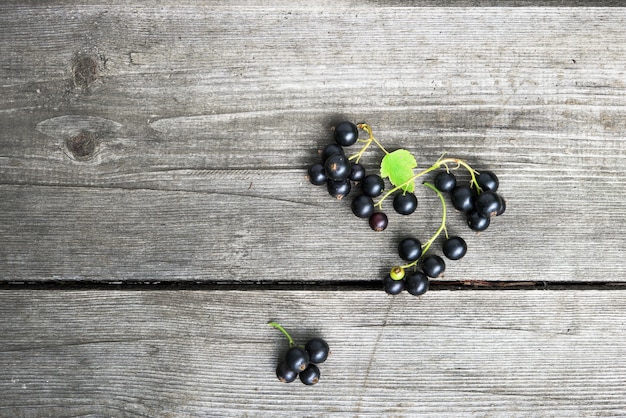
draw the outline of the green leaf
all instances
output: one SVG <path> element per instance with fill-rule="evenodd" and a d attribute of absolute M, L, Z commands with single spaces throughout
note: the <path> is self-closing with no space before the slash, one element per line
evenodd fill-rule
<path fill-rule="evenodd" d="M 417 167 L 417 163 L 415 157 L 408 151 L 404 149 L 399 149 L 385 155 L 381 162 L 380 169 L 380 174 L 383 178 L 388 177 L 390 182 L 396 187 L 399 187 L 411 179 L 414 175 L 413 169 Z M 415 183 L 413 180 L 401 187 L 404 191 L 413 192 L 415 188 Z"/>

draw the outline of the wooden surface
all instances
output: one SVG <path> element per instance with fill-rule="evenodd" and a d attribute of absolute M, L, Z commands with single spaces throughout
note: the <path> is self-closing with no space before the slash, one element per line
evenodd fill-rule
<path fill-rule="evenodd" d="M 624 263 L 626 145 L 626 8 L 458 7 L 402 7 L 396 2 L 280 2 L 268 7 L 258 1 L 113 3 L 97 6 L 58 2 L 6 2 L 0 6 L 0 331 L 0 416 L 442 416 L 622 416 L 626 414 Z M 376 289 L 383 274 L 397 262 L 397 240 L 411 234 L 426 240 L 438 226 L 441 208 L 435 196 L 418 188 L 419 214 L 401 218 L 388 206 L 389 230 L 377 234 L 350 213 L 349 199 L 337 202 L 305 179 L 306 169 L 332 137 L 332 125 L 343 119 L 370 124 L 387 149 L 406 148 L 415 153 L 420 167 L 427 167 L 444 153 L 498 173 L 508 209 L 485 233 L 471 234 L 458 214 L 450 212 L 448 229 L 465 237 L 470 250 L 464 259 L 450 264 L 440 284 L 422 298 L 390 297 Z M 279 333 L 265 325 L 274 318 L 302 338 L 319 333 L 336 347 L 319 386 L 280 385 L 273 376 L 275 363 L 285 344 Z M 532 2 L 458 2 L 453 5 L 527 5 Z M 373 150 L 365 156 L 365 166 L 373 171 L 381 155 Z M 492 290 L 449 292 L 459 284 Z M 546 291 L 503 290 L 517 285 Z"/>

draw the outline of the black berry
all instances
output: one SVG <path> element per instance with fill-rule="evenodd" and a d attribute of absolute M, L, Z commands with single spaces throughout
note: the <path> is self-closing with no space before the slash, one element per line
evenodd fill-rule
<path fill-rule="evenodd" d="M 406 238 L 401 240 L 398 246 L 398 251 L 399 255 L 402 259 L 407 261 L 412 262 L 418 259 L 422 254 L 422 246 L 420 241 L 414 238 Z"/>
<path fill-rule="evenodd" d="M 276 372 L 277 377 L 281 382 L 285 383 L 289 383 L 294 381 L 298 377 L 298 373 L 293 371 L 287 366 L 286 362 L 282 361 L 284 362 L 279 363 L 277 367 Z"/>
<path fill-rule="evenodd" d="M 361 182 L 361 188 L 363 193 L 371 197 L 377 197 L 383 192 L 384 188 L 384 182 L 382 178 L 378 175 L 374 174 L 366 175 Z"/>
<path fill-rule="evenodd" d="M 388 218 L 385 213 L 381 212 L 375 212 L 370 216 L 369 220 L 369 224 L 371 228 L 375 231 L 380 232 L 386 229 L 388 225 Z"/>
<path fill-rule="evenodd" d="M 406 277 L 404 286 L 407 291 L 414 296 L 418 296 L 424 294 L 428 290 L 429 286 L 429 279 L 422 271 L 418 271 Z"/>
<path fill-rule="evenodd" d="M 388 274 L 383 280 L 383 285 L 385 292 L 391 295 L 395 295 L 400 294 L 404 290 L 405 284 L 405 279 L 397 280 L 393 280 Z"/>
<path fill-rule="evenodd" d="M 467 250 L 467 245 L 465 241 L 461 237 L 457 236 L 452 236 L 447 239 L 443 244 L 443 252 L 446 257 L 451 260 L 458 260 L 462 258 L 466 254 Z"/>
<path fill-rule="evenodd" d="M 314 364 L 309 364 L 307 368 L 300 372 L 299 376 L 301 381 L 306 385 L 313 385 L 318 383 L 320 378 L 320 371 L 318 367 Z"/>
<path fill-rule="evenodd" d="M 354 198 L 351 204 L 351 207 L 353 214 L 360 218 L 369 218 L 373 214 L 375 210 L 373 200 L 369 196 L 363 195 L 359 195 Z"/>
<path fill-rule="evenodd" d="M 444 272 L 445 268 L 445 262 L 440 256 L 432 254 L 434 255 L 429 255 L 425 257 L 422 263 L 422 270 L 428 277 L 435 278 Z"/>
<path fill-rule="evenodd" d="M 297 373 L 301 372 L 306 369 L 309 364 L 309 356 L 305 349 L 301 347 L 295 346 L 289 349 L 285 354 L 284 360 L 288 368 L 293 371 Z"/>
<path fill-rule="evenodd" d="M 467 222 L 470 229 L 478 232 L 483 231 L 487 229 L 490 223 L 490 217 L 484 216 L 476 211 L 471 211 L 467 216 Z"/>
<path fill-rule="evenodd" d="M 474 203 L 476 196 L 476 191 L 468 186 L 456 186 L 451 193 L 451 199 L 453 207 L 458 210 L 462 212 L 467 213 L 474 210 Z"/>
<path fill-rule="evenodd" d="M 325 183 L 327 179 L 324 166 L 322 163 L 316 163 L 311 166 L 308 170 L 308 177 L 310 181 L 313 185 L 321 185 Z"/>
<path fill-rule="evenodd" d="M 490 191 L 486 191 L 479 194 L 476 198 L 474 205 L 477 212 L 486 217 L 494 216 L 501 210 L 502 200 L 497 193 Z"/>
<path fill-rule="evenodd" d="M 329 157 L 325 162 L 325 172 L 328 178 L 335 181 L 339 181 L 347 179 L 350 174 L 351 170 L 351 165 L 346 156 L 342 154 L 334 154 Z"/>
<path fill-rule="evenodd" d="M 403 215 L 407 215 L 411 214 L 416 210 L 418 203 L 417 199 L 414 193 L 406 192 L 404 193 L 399 193 L 394 197 L 393 204 L 394 210 L 398 213 Z"/>
<path fill-rule="evenodd" d="M 305 349 L 309 355 L 310 363 L 320 364 L 324 362 L 328 357 L 330 351 L 329 346 L 326 341 L 321 338 L 317 337 L 309 340 L 305 345 Z"/>
<path fill-rule="evenodd" d="M 489 191 L 493 192 L 497 191 L 499 185 L 499 181 L 497 176 L 493 172 L 489 171 L 481 171 L 477 177 L 477 182 L 480 187 L 483 191 Z"/>
<path fill-rule="evenodd" d="M 358 137 L 358 129 L 356 125 L 350 122 L 346 121 L 338 124 L 335 128 L 334 134 L 334 138 L 337 143 L 342 146 L 351 146 L 357 141 Z"/>
<path fill-rule="evenodd" d="M 340 145 L 336 144 L 328 144 L 322 151 L 322 162 L 325 162 L 330 156 L 335 155 L 344 155 L 344 153 L 343 149 Z"/>
<path fill-rule="evenodd" d="M 350 181 L 346 179 L 341 181 L 334 181 L 329 179 L 327 182 L 327 188 L 330 195 L 340 200 L 347 196 L 351 190 L 351 185 Z"/>
<path fill-rule="evenodd" d="M 349 175 L 349 179 L 356 182 L 360 181 L 365 177 L 366 173 L 365 169 L 361 164 L 357 163 L 353 163 L 351 169 L 351 174 Z"/>
<path fill-rule="evenodd" d="M 456 177 L 451 172 L 443 171 L 438 173 L 435 177 L 434 182 L 435 187 L 440 191 L 446 193 L 451 192 L 456 186 Z"/>

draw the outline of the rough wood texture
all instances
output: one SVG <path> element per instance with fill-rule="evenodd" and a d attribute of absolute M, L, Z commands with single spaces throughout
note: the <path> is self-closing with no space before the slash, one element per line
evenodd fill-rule
<path fill-rule="evenodd" d="M 624 291 L 512 291 L 434 292 L 420 299 L 409 296 L 381 297 L 380 292 L 285 292 L 67 291 L 2 291 L 0 317 L 12 319 L 0 322 L 0 391 L 0 416 L 33 416 L 519 416 L 623 416 L 626 412 L 626 354 Z M 280 333 L 265 324 L 272 319 L 281 322 L 300 343 L 313 336 L 324 336 L 332 347 L 332 357 L 320 366 L 322 381 L 312 388 L 299 383 L 281 384 L 274 376 L 275 367 L 288 342 Z"/>
<path fill-rule="evenodd" d="M 623 199 L 624 157 L 624 78 L 626 38 L 624 9 L 485 8 L 479 9 L 401 8 L 336 2 L 266 8 L 247 2 L 206 6 L 189 2 L 172 6 L 81 6 L 62 2 L 56 5 L 4 5 L 0 14 L 1 91 L 0 118 L 0 277 L 2 281 L 89 280 L 191 280 L 280 281 L 356 279 L 378 280 L 381 272 L 398 262 L 394 248 L 399 236 L 411 233 L 425 239 L 436 229 L 439 207 L 427 190 L 420 191 L 421 214 L 410 221 L 395 216 L 386 237 L 377 236 L 349 213 L 348 202 L 335 202 L 303 179 L 306 168 L 330 139 L 330 127 L 341 118 L 369 122 L 388 148 L 405 147 L 417 153 L 421 167 L 434 162 L 444 151 L 499 173 L 509 213 L 480 239 L 465 231 L 460 217 L 453 218 L 450 226 L 470 239 L 470 258 L 449 270 L 450 279 L 480 280 L 614 281 L 626 275 L 622 248 L 626 210 Z M 366 161 L 373 168 L 378 156 L 374 151 Z M 342 251 L 313 251 L 330 245 Z"/>

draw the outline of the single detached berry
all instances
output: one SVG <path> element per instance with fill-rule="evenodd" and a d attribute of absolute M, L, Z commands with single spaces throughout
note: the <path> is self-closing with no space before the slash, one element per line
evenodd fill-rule
<path fill-rule="evenodd" d="M 288 368 L 294 372 L 298 373 L 304 370 L 309 364 L 309 356 L 305 349 L 301 347 L 297 346 L 293 346 L 286 352 L 284 360 Z"/>
<path fill-rule="evenodd" d="M 347 121 L 345 121 L 338 124 L 335 128 L 334 134 L 334 138 L 337 143 L 342 146 L 351 146 L 357 141 L 358 137 L 358 129 L 356 125 Z"/>
<path fill-rule="evenodd" d="M 321 185 L 325 183 L 327 179 L 324 166 L 322 163 L 317 163 L 308 168 L 308 177 L 310 181 L 313 185 Z"/>
<path fill-rule="evenodd" d="M 383 287 L 386 293 L 391 295 L 395 295 L 400 294 L 404 290 L 405 284 L 405 279 L 397 280 L 392 279 L 388 274 L 383 280 Z"/>
<path fill-rule="evenodd" d="M 493 172 L 489 171 L 481 171 L 477 177 L 477 182 L 483 192 L 486 191 L 496 192 L 499 186 L 499 181 L 497 176 Z"/>
<path fill-rule="evenodd" d="M 335 181 L 341 181 L 347 179 L 350 174 L 351 170 L 351 164 L 346 156 L 342 154 L 334 154 L 329 157 L 325 162 L 325 172 L 328 178 Z"/>
<path fill-rule="evenodd" d="M 300 380 L 306 385 L 313 385 L 318 383 L 320 378 L 320 371 L 318 367 L 314 364 L 309 364 L 308 367 L 299 374 Z"/>
<path fill-rule="evenodd" d="M 310 363 L 320 364 L 324 362 L 328 357 L 330 351 L 328 343 L 324 339 L 316 337 L 309 340 L 305 345 L 305 349 L 309 355 Z"/>
<path fill-rule="evenodd" d="M 434 182 L 435 187 L 441 192 L 448 193 L 452 191 L 456 186 L 456 178 L 454 174 L 446 171 L 443 171 L 438 173 L 435 177 Z"/>
<path fill-rule="evenodd" d="M 356 182 L 360 181 L 365 177 L 366 173 L 365 168 L 359 163 L 352 163 L 351 169 L 351 173 L 348 178 L 352 181 Z"/>
<path fill-rule="evenodd" d="M 334 197 L 340 200 L 347 196 L 351 190 L 351 184 L 349 180 L 334 181 L 329 179 L 327 182 L 327 189 L 329 194 Z"/>
<path fill-rule="evenodd" d="M 380 232 L 386 229 L 388 225 L 388 218 L 386 214 L 382 212 L 375 212 L 370 216 L 369 220 L 369 224 L 372 229 L 377 232 Z"/>
<path fill-rule="evenodd" d="M 458 260 L 462 258 L 466 254 L 467 250 L 467 245 L 465 241 L 461 237 L 457 236 L 452 236 L 447 239 L 443 244 L 443 252 L 446 257 L 451 260 Z"/>
<path fill-rule="evenodd" d="M 284 362 L 279 363 L 277 367 L 276 372 L 277 377 L 281 382 L 285 383 L 289 383 L 294 381 L 298 377 L 298 373 L 293 371 L 287 366 L 286 362 L 282 361 Z"/>
<path fill-rule="evenodd" d="M 432 254 L 434 255 L 429 255 L 424 258 L 422 264 L 422 269 L 424 273 L 429 277 L 436 278 L 445 271 L 445 262 L 440 256 Z"/>
<path fill-rule="evenodd" d="M 406 238 L 401 240 L 398 246 L 398 252 L 401 259 L 411 262 L 418 260 L 422 254 L 422 246 L 421 242 L 417 239 L 413 238 Z"/>
<path fill-rule="evenodd" d="M 422 271 L 418 271 L 413 273 L 406 277 L 405 282 L 405 288 L 411 295 L 418 296 L 424 294 L 428 290 L 429 286 L 429 279 Z"/>
<path fill-rule="evenodd" d="M 467 222 L 470 229 L 477 232 L 483 231 L 487 229 L 490 223 L 490 217 L 484 216 L 476 211 L 471 211 L 467 216 Z"/>
<path fill-rule="evenodd" d="M 468 213 L 474 209 L 474 203 L 476 196 L 476 191 L 468 186 L 462 185 L 464 186 L 456 186 L 451 193 L 451 198 L 453 207 L 461 212 Z"/>
<path fill-rule="evenodd" d="M 474 205 L 477 212 L 486 217 L 494 216 L 501 210 L 502 200 L 498 194 L 494 192 L 490 191 L 485 191 L 480 194 L 476 199 Z"/>
<path fill-rule="evenodd" d="M 361 188 L 363 193 L 371 197 L 376 197 L 382 194 L 384 187 L 384 182 L 382 178 L 378 175 L 374 174 L 366 175 L 361 182 Z"/>
<path fill-rule="evenodd" d="M 333 155 L 344 155 L 344 153 L 343 149 L 340 145 L 336 144 L 328 144 L 322 151 L 322 162 L 324 162 L 325 163 L 328 158 Z"/>
<path fill-rule="evenodd" d="M 399 193 L 394 197 L 393 204 L 394 210 L 398 213 L 404 215 L 410 215 L 416 210 L 418 203 L 417 199 L 414 193 L 407 192 L 405 193 Z"/>
<path fill-rule="evenodd" d="M 351 203 L 351 207 L 353 214 L 360 218 L 369 218 L 373 214 L 375 210 L 373 200 L 368 196 L 362 194 L 355 197 Z"/>

